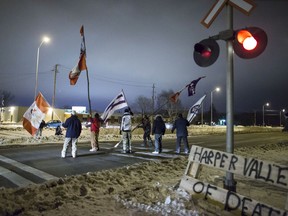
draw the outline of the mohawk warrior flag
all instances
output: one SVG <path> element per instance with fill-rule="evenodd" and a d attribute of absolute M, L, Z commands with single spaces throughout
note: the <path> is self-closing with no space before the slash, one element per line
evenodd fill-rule
<path fill-rule="evenodd" d="M 111 115 L 117 110 L 121 109 L 125 107 L 128 107 L 128 104 L 125 98 L 124 92 L 122 90 L 110 103 L 106 108 L 101 116 L 101 118 L 105 123 Z"/>
<path fill-rule="evenodd" d="M 194 80 L 189 84 L 185 87 L 188 87 L 188 96 L 191 96 L 195 94 L 196 92 L 196 86 L 200 79 L 204 78 L 207 76 L 204 76 L 200 77 L 198 79 Z"/>
<path fill-rule="evenodd" d="M 23 117 L 23 127 L 33 136 L 35 135 L 39 127 L 41 122 L 45 117 L 45 116 L 47 113 L 50 106 L 49 105 L 41 93 L 39 92 L 34 102 L 24 114 Z"/>
<path fill-rule="evenodd" d="M 205 95 L 197 101 L 189 110 L 187 115 L 187 119 L 190 124 L 194 118 L 195 118 L 199 111 L 202 105 L 204 98 L 205 100 L 206 95 Z"/>
<path fill-rule="evenodd" d="M 84 30 L 84 26 L 82 25 L 80 29 L 81 40 L 81 44 L 80 53 L 79 61 L 69 74 L 70 84 L 70 85 L 74 85 L 76 84 L 81 72 L 82 71 L 87 69 L 86 60 L 86 48 L 85 43 Z"/>

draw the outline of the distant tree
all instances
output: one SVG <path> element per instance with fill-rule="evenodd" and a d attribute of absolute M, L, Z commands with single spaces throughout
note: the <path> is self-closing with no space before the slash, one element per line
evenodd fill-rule
<path fill-rule="evenodd" d="M 158 110 L 158 114 L 159 113 L 170 118 L 172 118 L 176 116 L 178 112 L 182 112 L 183 111 L 183 107 L 180 99 L 175 103 L 173 103 L 170 99 L 171 96 L 176 93 L 172 90 L 168 90 L 168 91 L 163 90 L 157 97 L 157 106 L 156 110 Z"/>
<path fill-rule="evenodd" d="M 1 90 L 0 91 L 0 101 L 1 99 L 0 104 L 2 106 L 10 106 L 14 99 L 14 95 L 10 94 L 12 93 L 7 91 Z"/>
<path fill-rule="evenodd" d="M 152 112 L 152 99 L 148 98 L 144 96 L 140 96 L 136 98 L 134 108 L 135 106 L 135 109 L 143 114 L 147 114 Z"/>

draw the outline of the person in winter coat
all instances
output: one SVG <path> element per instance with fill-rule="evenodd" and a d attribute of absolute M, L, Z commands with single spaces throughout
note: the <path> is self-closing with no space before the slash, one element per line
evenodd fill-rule
<path fill-rule="evenodd" d="M 72 142 L 72 151 L 71 153 L 73 158 L 76 158 L 77 154 L 77 142 L 82 130 L 82 126 L 80 121 L 77 116 L 75 111 L 73 109 L 71 117 L 68 118 L 62 125 L 65 129 L 66 127 L 66 133 L 62 151 L 61 152 L 61 157 L 64 158 L 66 157 L 66 152 L 70 142 Z"/>
<path fill-rule="evenodd" d="M 58 125 L 56 128 L 55 133 L 55 135 L 60 136 L 58 135 L 63 135 L 62 132 L 61 126 Z"/>
<path fill-rule="evenodd" d="M 87 119 L 89 120 L 87 121 L 91 122 L 90 130 L 91 132 L 91 149 L 88 151 L 96 152 L 94 151 L 99 151 L 99 143 L 98 141 L 100 129 L 101 123 L 103 122 L 98 113 L 95 113 L 94 118 Z"/>
<path fill-rule="evenodd" d="M 156 136 L 155 137 L 155 151 L 151 153 L 155 154 L 158 154 L 162 152 L 162 136 L 165 134 L 166 128 L 165 124 L 161 116 L 162 115 L 157 115 L 154 121 L 153 122 L 152 131 L 152 135 Z"/>
<path fill-rule="evenodd" d="M 172 128 L 172 134 L 176 128 L 176 138 L 177 136 L 176 145 L 176 153 L 179 154 L 181 149 L 181 142 L 183 139 L 184 147 L 184 151 L 187 155 L 189 152 L 189 148 L 187 136 L 188 136 L 188 132 L 187 128 L 189 125 L 189 123 L 187 119 L 183 118 L 182 113 L 178 114 L 178 118 L 175 121 Z"/>
<path fill-rule="evenodd" d="M 44 120 L 42 120 L 37 131 L 36 136 L 38 138 L 42 136 L 42 132 L 44 127 L 45 127 L 46 123 Z"/>
<path fill-rule="evenodd" d="M 143 128 L 144 133 L 143 136 L 143 140 L 144 142 L 142 146 L 148 146 L 153 146 L 153 143 L 150 135 L 151 133 L 151 123 L 148 116 L 146 114 L 142 120 L 142 123 L 138 126 L 142 128 Z M 147 145 L 147 139 L 149 142 L 149 144 Z"/>
<path fill-rule="evenodd" d="M 124 110 L 124 113 L 121 120 L 120 133 L 122 134 L 123 148 L 123 153 L 132 153 L 131 139 L 132 133 L 132 120 L 133 112 L 129 109 L 131 108 L 128 108 Z"/>

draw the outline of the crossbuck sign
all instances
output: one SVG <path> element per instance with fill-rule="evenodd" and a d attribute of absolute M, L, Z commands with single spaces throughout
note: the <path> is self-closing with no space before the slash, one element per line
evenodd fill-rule
<path fill-rule="evenodd" d="M 253 0 L 217 0 L 217 1 L 209 11 L 202 21 L 200 22 L 208 29 L 217 16 L 221 11 L 225 5 L 227 3 L 234 7 L 238 9 L 242 12 L 247 15 L 249 15 L 251 11 L 255 8 L 256 4 L 251 1 Z"/>

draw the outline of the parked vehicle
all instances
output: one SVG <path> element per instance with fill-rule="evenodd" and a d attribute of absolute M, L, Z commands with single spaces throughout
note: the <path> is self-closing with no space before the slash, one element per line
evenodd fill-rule
<path fill-rule="evenodd" d="M 60 127 L 62 126 L 62 122 L 59 120 L 51 120 L 47 122 L 46 125 L 47 128 L 57 128 L 57 126 L 61 126 Z"/>

